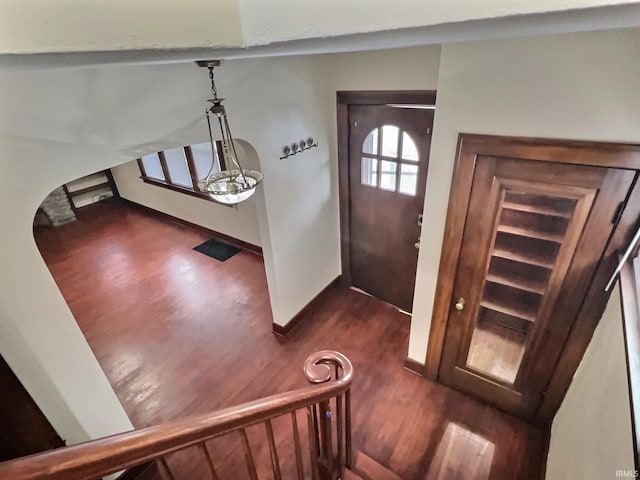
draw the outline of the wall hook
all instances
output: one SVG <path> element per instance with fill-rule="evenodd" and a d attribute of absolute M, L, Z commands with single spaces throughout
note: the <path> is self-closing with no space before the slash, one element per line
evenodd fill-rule
<path fill-rule="evenodd" d="M 290 145 L 285 145 L 282 149 L 283 156 L 280 157 L 281 160 L 295 155 L 304 151 L 318 146 L 317 142 L 314 143 L 314 139 L 312 137 L 308 137 L 306 140 L 304 139 L 298 142 L 294 142 Z"/>

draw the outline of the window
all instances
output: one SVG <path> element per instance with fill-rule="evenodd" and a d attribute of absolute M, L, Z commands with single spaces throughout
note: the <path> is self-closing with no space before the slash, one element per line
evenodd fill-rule
<path fill-rule="evenodd" d="M 144 182 L 206 199 L 214 200 L 198 187 L 198 181 L 206 177 L 210 170 L 213 158 L 214 166 L 214 172 L 218 172 L 225 168 L 221 141 L 215 142 L 216 150 L 212 156 L 210 143 L 206 143 L 170 149 L 143 156 L 137 160 L 141 175 Z"/>
<path fill-rule="evenodd" d="M 398 192 L 405 195 L 415 196 L 417 192 L 418 165 L 419 159 L 417 147 L 411 136 L 394 125 L 385 125 L 371 130 L 362 144 L 361 157 L 361 184 L 393 192 Z"/>
<path fill-rule="evenodd" d="M 195 182 L 192 180 L 186 157 L 186 153 L 184 148 L 174 148 L 159 153 L 159 157 L 163 155 L 167 168 L 169 177 L 175 185 L 181 186 L 189 188 L 193 188 Z"/>

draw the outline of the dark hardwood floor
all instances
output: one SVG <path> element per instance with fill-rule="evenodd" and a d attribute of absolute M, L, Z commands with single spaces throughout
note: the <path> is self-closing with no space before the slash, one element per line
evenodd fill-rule
<path fill-rule="evenodd" d="M 460 393 L 404 370 L 410 319 L 384 303 L 350 290 L 331 290 L 299 326 L 284 338 L 271 333 L 272 320 L 262 257 L 244 251 L 221 263 L 191 249 L 208 238 L 202 233 L 161 220 L 127 206 L 111 203 L 91 207 L 80 214 L 80 220 L 59 228 L 36 228 L 35 238 L 45 260 L 95 354 L 135 427 L 145 427 L 189 414 L 201 413 L 307 385 L 301 369 L 307 355 L 322 348 L 344 352 L 354 363 L 353 406 L 354 447 L 405 479 L 539 479 L 543 455 L 543 432 Z M 205 478 L 188 455 L 180 453 L 169 461 L 176 470 L 176 479 Z M 225 459 L 238 451 L 239 442 L 217 440 L 209 444 L 213 456 Z M 258 446 L 258 457 L 269 452 Z M 281 454 L 281 460 L 286 463 L 291 455 Z M 236 473 L 224 478 L 244 478 Z M 278 444 L 286 434 L 278 433 Z"/>

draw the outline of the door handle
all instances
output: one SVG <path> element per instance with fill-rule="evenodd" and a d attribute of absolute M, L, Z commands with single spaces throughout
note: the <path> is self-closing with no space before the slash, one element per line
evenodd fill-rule
<path fill-rule="evenodd" d="M 455 305 L 456 310 L 461 311 L 464 309 L 465 299 L 461 297 L 460 297 Z"/>
<path fill-rule="evenodd" d="M 421 248 L 420 247 L 420 242 L 418 241 L 414 243 L 414 247 L 417 249 Z"/>

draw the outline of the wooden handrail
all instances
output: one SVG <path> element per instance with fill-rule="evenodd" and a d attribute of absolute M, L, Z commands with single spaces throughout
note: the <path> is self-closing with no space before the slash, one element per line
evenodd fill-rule
<path fill-rule="evenodd" d="M 311 355 L 304 364 L 306 378 L 315 385 L 288 392 L 282 393 L 203 415 L 194 415 L 155 426 L 123 433 L 6 462 L 0 463 L 0 477 L 15 480 L 62 480 L 82 480 L 104 476 L 197 444 L 204 441 L 322 401 L 326 401 L 347 391 L 353 379 L 353 366 L 347 357 L 338 352 L 326 350 Z M 334 367 L 336 372 L 335 380 L 331 381 Z M 338 367 L 342 372 L 342 376 L 338 377 Z"/>

